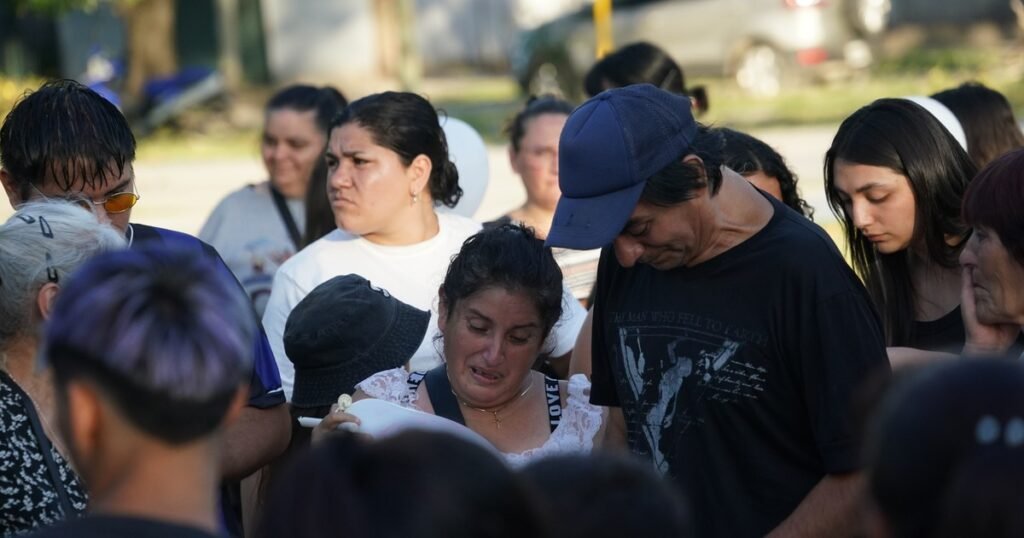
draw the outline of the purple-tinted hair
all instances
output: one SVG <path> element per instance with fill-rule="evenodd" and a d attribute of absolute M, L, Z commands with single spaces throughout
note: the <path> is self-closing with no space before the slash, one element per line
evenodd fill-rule
<path fill-rule="evenodd" d="M 120 411 L 145 431 L 172 442 L 182 442 L 207 433 L 219 424 L 234 393 L 249 375 L 252 365 L 252 344 L 256 329 L 249 303 L 237 285 L 198 252 L 167 248 L 124 251 L 98 256 L 83 266 L 62 290 L 46 330 L 43 357 L 51 363 L 60 387 L 73 377 L 88 377 L 113 397 Z"/>
<path fill-rule="evenodd" d="M 995 231 L 1003 245 L 1019 263 L 1024 264 L 1024 182 L 1024 149 L 1017 149 L 997 158 L 990 163 L 978 174 L 965 193 L 963 204 L 963 217 L 966 223 L 973 227 L 984 227 Z"/>

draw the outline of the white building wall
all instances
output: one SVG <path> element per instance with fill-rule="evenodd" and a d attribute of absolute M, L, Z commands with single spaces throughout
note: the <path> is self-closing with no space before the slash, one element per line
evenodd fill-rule
<path fill-rule="evenodd" d="M 267 59 L 271 75 L 275 80 L 282 81 L 318 79 L 334 81 L 357 80 L 379 74 L 379 51 L 373 0 L 262 0 L 262 9 L 265 27 Z"/>

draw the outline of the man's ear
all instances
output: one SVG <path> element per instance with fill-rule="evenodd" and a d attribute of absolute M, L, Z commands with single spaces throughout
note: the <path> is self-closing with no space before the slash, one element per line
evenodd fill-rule
<path fill-rule="evenodd" d="M 103 422 L 102 403 L 94 385 L 80 381 L 69 380 L 63 389 L 65 393 L 65 406 L 60 410 L 61 418 L 62 433 L 72 452 L 72 456 L 79 467 L 88 466 L 88 462 L 92 461 L 101 441 Z"/>
<path fill-rule="evenodd" d="M 17 206 L 23 202 L 13 179 L 5 168 L 0 168 L 0 183 L 2 183 L 10 204 L 12 208 L 17 208 Z"/>
<path fill-rule="evenodd" d="M 702 159 L 695 154 L 688 154 L 683 158 L 682 163 L 685 165 L 698 171 L 700 175 L 704 187 L 708 186 L 708 175 L 707 170 Z"/>
<path fill-rule="evenodd" d="M 703 169 L 703 162 L 701 158 L 695 154 L 688 154 L 683 158 L 682 163 L 691 166 L 695 166 Z"/>
<path fill-rule="evenodd" d="M 46 282 L 40 289 L 37 295 L 36 304 L 42 320 L 48 320 L 51 315 L 56 298 L 60 288 L 56 283 L 50 282 Z"/>

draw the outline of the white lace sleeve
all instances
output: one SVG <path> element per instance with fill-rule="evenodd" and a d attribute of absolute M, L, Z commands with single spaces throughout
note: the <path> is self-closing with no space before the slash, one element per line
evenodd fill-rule
<path fill-rule="evenodd" d="M 409 372 L 401 367 L 379 372 L 357 384 L 356 387 L 369 397 L 386 401 L 406 407 L 414 407 L 415 401 L 415 392 L 410 389 L 408 383 Z"/>
<path fill-rule="evenodd" d="M 569 379 L 567 399 L 559 425 L 542 446 L 516 454 L 505 453 L 506 461 L 513 466 L 518 467 L 537 459 L 560 453 L 590 453 L 594 446 L 594 439 L 601 427 L 605 418 L 606 410 L 589 402 L 591 383 L 583 374 L 576 374 Z"/>

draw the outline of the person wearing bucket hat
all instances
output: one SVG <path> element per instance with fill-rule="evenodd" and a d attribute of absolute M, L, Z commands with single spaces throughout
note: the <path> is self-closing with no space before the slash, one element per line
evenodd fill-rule
<path fill-rule="evenodd" d="M 592 403 L 611 407 L 606 444 L 624 444 L 693 493 L 694 521 L 698 536 L 762 536 L 769 534 L 843 535 L 854 512 L 859 478 L 858 441 L 849 411 L 851 392 L 872 370 L 889 371 L 880 322 L 864 288 L 824 231 L 723 165 L 722 135 L 693 121 L 689 100 L 643 84 L 605 91 L 583 104 L 569 118 L 559 141 L 561 198 L 547 244 L 578 249 L 605 247 L 599 263 L 591 341 Z"/>
<path fill-rule="evenodd" d="M 359 275 L 350 275 L 335 277 L 318 286 L 298 304 L 288 317 L 284 335 L 284 346 L 295 367 L 295 383 L 292 405 L 299 408 L 328 407 L 342 394 L 352 394 L 357 383 L 377 372 L 404 366 L 417 350 L 428 327 L 430 313 L 405 304 Z"/>

